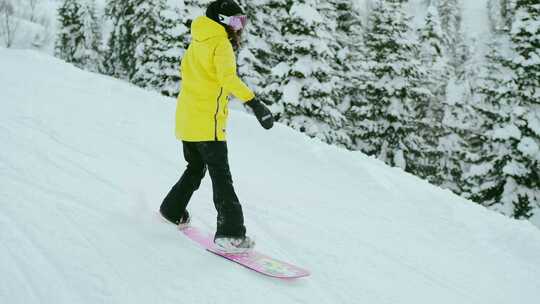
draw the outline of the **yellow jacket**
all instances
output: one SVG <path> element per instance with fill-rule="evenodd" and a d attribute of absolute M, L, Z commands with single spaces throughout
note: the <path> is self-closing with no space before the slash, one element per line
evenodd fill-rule
<path fill-rule="evenodd" d="M 206 16 L 201 16 L 194 20 L 191 27 L 192 40 L 181 62 L 181 73 L 182 83 L 176 111 L 176 137 L 180 140 L 192 142 L 197 141 L 226 141 L 226 136 L 225 132 L 228 113 L 228 96 L 232 94 L 243 102 L 249 101 L 254 98 L 254 93 L 240 79 L 237 75 L 235 54 L 224 27 Z"/>

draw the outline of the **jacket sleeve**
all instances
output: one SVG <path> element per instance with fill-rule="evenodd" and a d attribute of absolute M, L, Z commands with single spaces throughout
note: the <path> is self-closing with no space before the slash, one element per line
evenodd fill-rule
<path fill-rule="evenodd" d="M 231 43 L 225 39 L 219 43 L 216 49 L 214 59 L 214 63 L 216 67 L 217 77 L 220 84 L 228 91 L 243 102 L 246 102 L 254 98 L 255 96 L 251 89 L 237 76 L 236 59 Z"/>

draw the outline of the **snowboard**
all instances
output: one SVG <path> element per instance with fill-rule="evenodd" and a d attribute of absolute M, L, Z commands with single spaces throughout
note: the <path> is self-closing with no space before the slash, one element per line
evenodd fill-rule
<path fill-rule="evenodd" d="M 186 236 L 200 245 L 208 251 L 229 260 L 237 263 L 247 268 L 268 276 L 283 279 L 292 279 L 309 276 L 309 272 L 306 270 L 291 264 L 278 260 L 266 255 L 253 250 L 247 253 L 233 254 L 224 253 L 215 248 L 212 235 L 198 228 L 190 226 L 182 230 L 182 231 Z"/>

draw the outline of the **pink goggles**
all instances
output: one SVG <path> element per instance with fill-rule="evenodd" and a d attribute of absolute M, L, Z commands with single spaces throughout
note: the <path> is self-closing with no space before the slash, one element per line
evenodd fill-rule
<path fill-rule="evenodd" d="M 229 16 L 219 15 L 221 22 L 231 27 L 234 31 L 238 31 L 243 29 L 246 26 L 247 22 L 247 15 Z"/>

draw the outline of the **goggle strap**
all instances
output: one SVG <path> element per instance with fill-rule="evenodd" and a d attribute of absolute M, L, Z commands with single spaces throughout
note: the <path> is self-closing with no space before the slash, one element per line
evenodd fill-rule
<path fill-rule="evenodd" d="M 221 22 L 225 24 L 229 24 L 230 22 L 231 17 L 219 14 L 218 16 Z"/>

